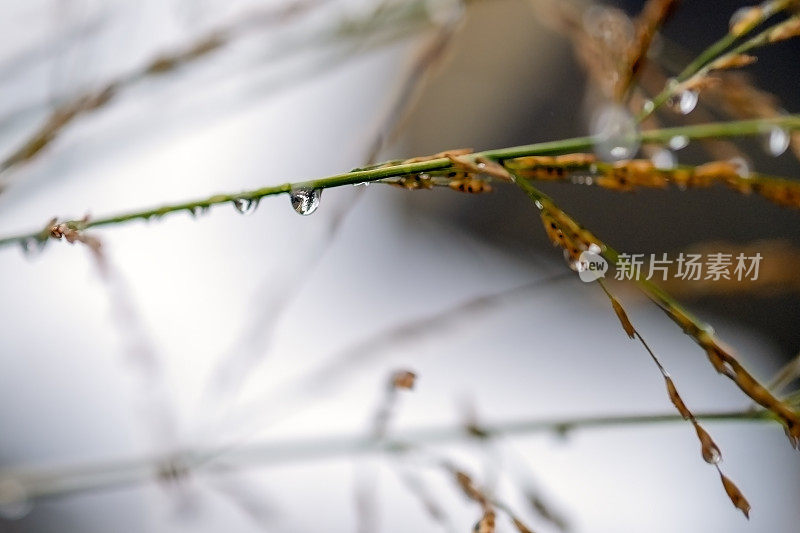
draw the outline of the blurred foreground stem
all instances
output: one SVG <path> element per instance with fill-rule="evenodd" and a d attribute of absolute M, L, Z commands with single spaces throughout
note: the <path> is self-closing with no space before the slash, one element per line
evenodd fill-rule
<path fill-rule="evenodd" d="M 242 468 L 316 459 L 328 459 L 347 455 L 382 452 L 397 453 L 410 450 L 417 446 L 443 444 L 475 437 L 474 433 L 464 426 L 412 430 L 403 432 L 402 438 L 390 437 L 384 440 L 375 440 L 371 434 L 363 435 L 308 438 L 289 441 L 244 445 L 233 448 L 227 447 L 222 455 L 213 449 L 182 450 L 156 456 L 66 467 L 62 469 L 6 471 L 0 475 L 0 481 L 11 480 L 20 484 L 29 498 L 35 499 L 66 496 L 90 491 L 121 487 L 157 480 L 168 481 L 177 476 L 199 471 L 214 473 Z M 648 414 L 612 416 L 590 416 L 544 420 L 521 420 L 492 424 L 481 424 L 480 431 L 482 436 L 513 436 L 552 432 L 562 435 L 575 430 L 621 426 L 684 422 L 679 414 Z M 767 411 L 744 410 L 698 413 L 696 418 L 708 421 L 731 422 L 761 422 L 773 419 Z"/>

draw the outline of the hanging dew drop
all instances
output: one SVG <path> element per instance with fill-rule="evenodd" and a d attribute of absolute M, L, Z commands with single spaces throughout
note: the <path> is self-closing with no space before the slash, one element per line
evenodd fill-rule
<path fill-rule="evenodd" d="M 737 174 L 742 178 L 748 178 L 750 174 L 750 166 L 748 162 L 744 158 L 740 157 L 734 157 L 728 161 L 735 166 Z"/>
<path fill-rule="evenodd" d="M 651 161 L 656 168 L 660 170 L 669 170 L 674 168 L 676 164 L 676 160 L 674 155 L 669 149 L 661 148 L 656 151 L 651 157 Z"/>
<path fill-rule="evenodd" d="M 292 191 L 290 197 L 292 206 L 296 212 L 302 215 L 309 215 L 315 212 L 319 206 L 322 191 L 321 189 L 301 188 Z"/>
<path fill-rule="evenodd" d="M 633 116 L 623 106 L 609 105 L 599 112 L 592 124 L 592 135 L 596 138 L 594 149 L 599 158 L 606 160 L 615 160 L 628 159 L 634 156 L 639 147 L 637 124 Z"/>
<path fill-rule="evenodd" d="M 0 481 L 0 517 L 9 520 L 18 520 L 29 514 L 33 507 L 33 505 L 24 486 L 17 480 L 13 478 L 2 478 Z"/>
<path fill-rule="evenodd" d="M 598 244 L 594 243 L 590 243 L 587 248 L 588 252 L 596 255 L 600 255 L 602 253 L 602 249 L 601 248 Z"/>
<path fill-rule="evenodd" d="M 564 249 L 563 252 L 564 258 L 568 265 L 570 269 L 576 272 L 581 272 L 586 269 L 586 265 L 578 259 L 573 259 L 568 250 Z"/>
<path fill-rule="evenodd" d="M 695 108 L 698 102 L 699 98 L 699 93 L 694 90 L 687 90 L 680 94 L 679 108 L 680 112 L 685 115 L 691 113 Z"/>
<path fill-rule="evenodd" d="M 684 90 L 673 96 L 669 101 L 669 105 L 678 112 L 684 115 L 691 113 L 695 108 L 698 102 L 699 94 L 696 90 Z"/>
<path fill-rule="evenodd" d="M 765 146 L 766 151 L 771 155 L 776 157 L 781 155 L 788 149 L 790 142 L 790 137 L 787 131 L 780 127 L 774 126 L 768 133 L 766 137 Z"/>
<path fill-rule="evenodd" d="M 644 102 L 642 109 L 643 111 L 648 114 L 653 112 L 655 108 L 655 103 L 651 100 L 649 99 Z"/>
<path fill-rule="evenodd" d="M 45 246 L 47 241 L 38 239 L 34 237 L 30 237 L 20 241 L 20 245 L 24 256 L 32 258 L 40 254 L 43 250 Z"/>
<path fill-rule="evenodd" d="M 237 198 L 232 201 L 232 203 L 236 211 L 241 214 L 250 214 L 255 211 L 258 205 L 258 200 L 247 198 Z"/>
<path fill-rule="evenodd" d="M 33 239 L 24 239 L 20 241 L 20 247 L 24 256 L 30 256 L 32 252 L 33 246 Z"/>
<path fill-rule="evenodd" d="M 580 172 L 576 172 L 571 175 L 570 179 L 571 183 L 576 184 L 584 185 L 591 184 L 591 176 L 585 173 Z"/>
<path fill-rule="evenodd" d="M 671 138 L 668 143 L 669 147 L 674 150 L 679 150 L 685 148 L 689 143 L 689 137 L 682 135 L 676 135 Z"/>
<path fill-rule="evenodd" d="M 616 146 L 611 148 L 610 153 L 613 159 L 617 159 L 617 160 L 630 158 L 632 152 L 625 146 L 619 145 L 621 146 Z"/>

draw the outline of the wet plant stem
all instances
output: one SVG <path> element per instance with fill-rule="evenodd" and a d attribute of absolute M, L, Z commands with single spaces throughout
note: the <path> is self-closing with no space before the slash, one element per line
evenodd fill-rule
<path fill-rule="evenodd" d="M 452 160 L 442 157 L 429 160 L 394 164 L 356 170 L 323 178 L 293 183 L 287 183 L 234 193 L 218 194 L 204 198 L 92 219 L 59 221 L 71 229 L 80 231 L 91 228 L 114 225 L 136 220 L 147 220 L 178 212 L 196 213 L 204 211 L 215 205 L 230 203 L 238 199 L 256 201 L 264 197 L 290 193 L 299 189 L 323 189 L 370 182 L 392 177 L 454 169 Z M 800 130 L 800 115 L 787 115 L 775 118 L 724 122 L 650 130 L 639 133 L 634 137 L 643 143 L 666 143 L 674 137 L 681 136 L 694 140 L 699 139 L 753 136 L 766 133 L 776 125 L 790 131 Z M 483 158 L 499 162 L 513 158 L 535 155 L 553 155 L 591 150 L 598 138 L 593 137 L 580 137 L 484 151 L 465 156 L 474 160 Z M 0 246 L 16 243 L 25 244 L 31 240 L 43 242 L 49 238 L 50 225 L 39 230 L 1 238 Z"/>
<path fill-rule="evenodd" d="M 720 373 L 728 377 L 748 396 L 761 406 L 771 411 L 784 426 L 788 438 L 793 447 L 797 448 L 800 437 L 800 413 L 792 406 L 777 399 L 729 353 L 716 336 L 712 327 L 693 315 L 656 284 L 637 273 L 631 278 L 639 287 L 658 307 L 705 351 L 712 366 Z M 585 231 L 580 225 L 565 213 L 546 195 L 540 191 L 525 178 L 517 176 L 513 180 L 533 201 L 543 216 L 570 221 L 571 225 Z M 593 245 L 599 246 L 601 254 L 610 262 L 620 268 L 620 254 L 590 233 Z M 655 360 L 655 356 L 641 337 L 638 336 Z M 656 359 L 666 378 L 666 373 Z"/>
<path fill-rule="evenodd" d="M 767 9 L 761 9 L 759 17 L 755 17 L 737 34 L 730 32 L 707 48 L 690 63 L 674 79 L 674 83 L 668 85 L 657 95 L 652 100 L 652 105 L 641 111 L 637 117 L 637 122 L 642 122 L 663 105 L 680 89 L 681 84 L 708 67 L 710 63 L 723 55 L 733 55 L 743 53 L 753 48 L 767 43 L 767 37 L 772 28 L 768 28 L 754 37 L 741 44 L 733 50 L 725 54 L 725 52 L 744 36 L 763 23 L 775 14 L 784 10 L 797 0 L 773 0 Z"/>

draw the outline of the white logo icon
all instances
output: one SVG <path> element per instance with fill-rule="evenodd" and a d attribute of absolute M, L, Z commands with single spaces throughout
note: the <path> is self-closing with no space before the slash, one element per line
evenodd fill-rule
<path fill-rule="evenodd" d="M 605 277 L 609 267 L 608 263 L 601 255 L 588 251 L 584 251 L 579 255 L 579 260 L 576 266 L 580 279 L 585 282 L 593 282 L 600 278 Z"/>

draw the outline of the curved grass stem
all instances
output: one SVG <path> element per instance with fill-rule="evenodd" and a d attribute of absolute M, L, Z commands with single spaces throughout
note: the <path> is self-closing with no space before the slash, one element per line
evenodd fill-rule
<path fill-rule="evenodd" d="M 637 274 L 631 278 L 647 296 L 701 348 L 706 351 L 709 361 L 716 371 L 733 381 L 741 391 L 758 404 L 771 412 L 784 427 L 788 438 L 793 447 L 800 447 L 800 412 L 793 406 L 781 400 L 774 395 L 751 374 L 716 336 L 712 327 L 693 315 L 655 283 Z M 623 267 L 620 254 L 615 250 L 592 234 L 559 208 L 550 198 L 540 191 L 525 178 L 517 176 L 515 182 L 534 202 L 541 213 L 545 228 L 554 243 L 562 247 L 573 261 L 581 246 L 586 250 L 590 246 L 599 248 L 599 252 L 610 262 L 619 267 Z"/>

